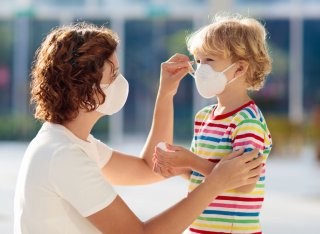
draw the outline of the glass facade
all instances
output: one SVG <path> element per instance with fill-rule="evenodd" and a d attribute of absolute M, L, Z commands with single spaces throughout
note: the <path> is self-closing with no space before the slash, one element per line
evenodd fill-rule
<path fill-rule="evenodd" d="M 174 54 L 178 52 L 188 54 L 185 43 L 185 37 L 196 28 L 193 24 L 199 25 L 207 20 L 207 16 L 192 11 L 186 14 L 177 16 L 171 12 L 181 12 L 184 6 L 203 6 L 203 8 L 217 6 L 204 0 L 199 1 L 191 0 L 164 1 L 138 0 L 131 1 L 125 0 L 116 1 L 108 0 L 76 0 L 72 1 L 52 0 L 34 0 L 29 2 L 32 10 L 22 17 L 27 17 L 29 23 L 28 58 L 27 64 L 30 71 L 35 52 L 43 39 L 50 29 L 59 25 L 83 20 L 94 24 L 112 27 L 112 19 L 117 20 L 116 27 L 124 27 L 115 29 L 123 32 L 121 40 L 124 49 L 123 53 L 123 71 L 130 84 L 129 98 L 124 110 L 124 133 L 136 134 L 145 133 L 150 127 L 153 113 L 153 109 L 159 82 L 160 64 Z M 267 80 L 264 88 L 260 92 L 252 93 L 253 97 L 264 112 L 286 116 L 289 111 L 289 105 L 290 19 L 288 15 L 281 17 L 273 17 L 267 18 L 263 21 L 268 32 L 268 41 L 273 61 L 273 70 Z M 320 36 L 319 18 L 313 19 L 304 18 L 303 37 L 303 85 L 304 111 L 309 112 L 320 102 L 320 90 L 319 67 L 317 63 L 317 56 L 320 51 L 318 44 Z M 15 19 L 22 16 L 15 13 L 0 16 L 0 116 L 12 114 L 13 106 L 13 71 L 15 46 L 14 41 Z M 197 99 L 193 97 L 194 81 L 188 76 L 181 83 L 178 93 L 175 98 L 175 137 L 187 139 L 192 135 L 193 107 Z M 235 0 L 230 2 L 236 6 L 252 7 L 267 4 L 271 6 L 279 3 L 288 5 L 288 10 L 295 1 L 289 0 L 268 1 L 258 0 Z M 55 9 L 70 9 L 70 15 L 45 16 L 37 13 L 37 7 L 51 6 Z M 117 15 L 112 13 L 103 15 L 103 10 L 131 8 L 135 3 L 143 8 L 134 8 L 137 12 L 131 15 L 126 11 L 129 15 Z M 99 16 L 95 17 L 92 12 L 99 7 Z M 309 0 L 305 2 L 315 4 L 317 1 Z M 18 98 L 20 93 L 15 92 Z M 27 73 L 26 79 L 30 79 Z M 82 14 L 81 18 L 77 17 Z M 4 11 L 0 9 L 0 13 Z"/>
<path fill-rule="evenodd" d="M 268 34 L 268 43 L 271 57 L 273 62 L 272 65 L 273 66 L 271 74 L 267 77 L 266 83 L 263 89 L 256 93 L 253 93 L 253 96 L 256 102 L 265 112 L 278 113 L 284 114 L 288 112 L 288 84 L 289 74 L 288 70 L 289 56 L 289 20 L 266 20 L 264 21 Z"/>
<path fill-rule="evenodd" d="M 125 107 L 125 121 L 124 126 L 126 132 L 145 132 L 150 128 L 154 104 L 159 82 L 160 64 L 174 54 L 178 52 L 187 54 L 185 42 L 185 38 L 188 32 L 192 30 L 192 21 L 174 20 L 148 19 L 146 20 L 128 20 L 125 25 L 125 69 L 126 77 L 129 81 L 130 87 L 130 91 L 128 101 Z M 179 135 L 189 134 L 192 130 L 192 95 L 190 95 L 192 86 L 192 79 L 186 79 L 180 83 L 182 92 L 179 91 L 175 99 L 175 118 L 180 120 L 176 122 L 176 134 Z M 180 124 L 186 127 L 179 127 Z"/>
<path fill-rule="evenodd" d="M 320 108 L 320 69 L 319 62 L 320 48 L 319 44 L 320 38 L 320 20 L 314 20 L 305 20 L 304 25 L 304 52 L 303 56 L 304 78 L 304 105 L 306 110 L 313 111 L 316 107 Z"/>
<path fill-rule="evenodd" d="M 0 80 L 0 114 L 6 114 L 11 111 L 11 97 L 12 93 L 11 91 L 12 81 L 13 75 L 12 69 L 13 39 L 13 22 L 10 20 L 1 20 L 0 23 Z"/>

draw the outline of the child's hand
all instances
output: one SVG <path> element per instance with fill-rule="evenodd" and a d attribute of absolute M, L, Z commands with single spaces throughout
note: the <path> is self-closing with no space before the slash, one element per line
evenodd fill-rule
<path fill-rule="evenodd" d="M 166 178 L 167 178 L 179 175 L 183 175 L 190 174 L 190 169 L 188 168 L 177 167 L 175 168 L 158 163 L 154 161 L 154 164 L 153 171 L 158 174 Z"/>
<path fill-rule="evenodd" d="M 171 145 L 167 143 L 166 144 L 167 151 L 165 151 L 158 147 L 156 147 L 155 153 L 154 158 L 155 156 L 155 162 L 161 165 L 162 165 L 173 168 L 179 167 L 190 168 L 192 167 L 192 163 L 194 158 L 197 157 L 195 154 L 188 150 L 180 146 Z"/>
<path fill-rule="evenodd" d="M 169 144 L 166 144 L 166 149 L 168 150 L 164 150 L 158 147 L 155 148 L 155 151 L 153 159 L 154 164 L 153 171 L 167 178 L 172 176 L 181 175 L 185 175 L 188 177 L 189 173 L 190 175 L 191 168 L 189 164 L 193 163 L 192 162 L 192 159 L 195 155 L 191 152 L 179 146 L 173 146 Z"/>

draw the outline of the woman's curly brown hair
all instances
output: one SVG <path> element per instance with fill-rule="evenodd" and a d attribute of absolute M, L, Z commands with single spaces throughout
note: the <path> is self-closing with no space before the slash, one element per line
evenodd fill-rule
<path fill-rule="evenodd" d="M 79 109 L 83 108 L 89 111 L 95 110 L 98 104 L 95 97 L 102 96 L 104 103 L 105 96 L 100 87 L 100 82 L 102 78 L 102 70 L 105 62 L 109 62 L 114 70 L 114 66 L 109 59 L 115 51 L 119 42 L 116 34 L 109 29 L 103 27 L 99 28 L 95 26 L 84 23 L 79 24 L 59 27 L 51 31 L 45 39 L 37 51 L 31 74 L 31 102 L 35 104 L 35 118 L 43 121 L 47 121 L 60 124 L 74 119 L 79 113 Z"/>

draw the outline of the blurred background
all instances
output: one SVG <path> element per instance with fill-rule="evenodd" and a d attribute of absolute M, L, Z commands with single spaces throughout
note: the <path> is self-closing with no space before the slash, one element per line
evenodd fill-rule
<path fill-rule="evenodd" d="M 29 105 L 29 75 L 35 51 L 48 32 L 54 27 L 75 22 L 84 21 L 109 27 L 119 34 L 121 42 L 118 52 L 122 72 L 129 82 L 130 86 L 129 98 L 123 110 L 110 118 L 102 118 L 94 129 L 93 134 L 114 148 L 138 155 L 143 145 L 150 127 L 159 79 L 160 63 L 164 61 L 177 52 L 187 54 L 185 39 L 191 32 L 209 23 L 211 18 L 218 12 L 229 12 L 257 18 L 264 24 L 268 32 L 268 41 L 273 62 L 273 70 L 262 90 L 251 95 L 265 115 L 274 143 L 269 161 L 266 199 L 262 214 L 262 223 L 265 233 L 320 233 L 320 62 L 320 0 L 125 0 L 0 0 L 0 204 L 0 234 L 13 233 L 12 222 L 12 209 L 14 189 L 19 166 L 28 142 L 34 137 L 41 125 L 32 118 L 33 107 Z M 133 188 L 117 188 L 119 192 L 142 219 L 147 219 L 185 196 L 187 183 L 178 177 L 150 186 L 141 186 Z M 216 100 L 207 101 L 199 96 L 192 78 L 187 76 L 181 83 L 178 93 L 175 98 L 175 143 L 189 147 L 192 138 L 194 114 L 202 107 Z"/>

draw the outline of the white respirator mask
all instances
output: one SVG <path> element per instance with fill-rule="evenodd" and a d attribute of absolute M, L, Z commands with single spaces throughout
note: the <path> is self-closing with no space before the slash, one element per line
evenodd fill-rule
<path fill-rule="evenodd" d="M 105 102 L 99 105 L 96 110 L 97 111 L 105 115 L 112 115 L 116 113 L 121 110 L 126 102 L 128 96 L 129 90 L 129 85 L 127 81 L 122 75 L 123 74 L 119 74 L 114 81 L 110 84 L 101 84 L 101 86 L 100 86 L 104 93 L 106 97 L 105 98 Z"/>
<path fill-rule="evenodd" d="M 225 69 L 223 71 L 219 72 L 215 71 L 210 65 L 206 64 L 199 64 L 197 65 L 197 69 L 194 74 L 195 75 L 192 75 L 195 79 L 197 89 L 200 95 L 205 98 L 212 98 L 222 93 L 224 90 L 227 84 L 229 84 L 234 81 L 238 77 L 234 77 L 232 80 L 228 81 L 225 74 L 223 73 L 225 72 L 235 65 L 235 63 L 233 63 Z"/>

